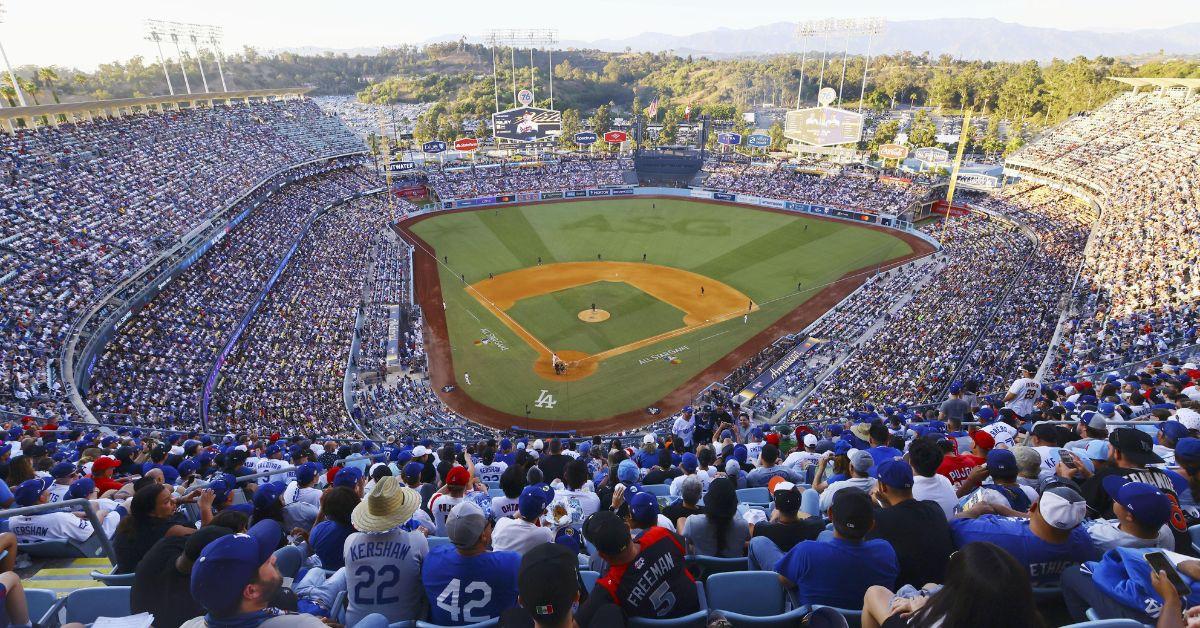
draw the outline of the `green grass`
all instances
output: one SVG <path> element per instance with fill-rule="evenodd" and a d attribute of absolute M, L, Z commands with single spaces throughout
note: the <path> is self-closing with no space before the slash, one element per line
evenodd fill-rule
<path fill-rule="evenodd" d="M 448 261 L 441 268 L 441 278 L 456 378 L 463 389 L 480 402 L 505 412 L 545 419 L 587 420 L 647 407 L 848 272 L 872 267 L 913 252 L 899 237 L 843 222 L 683 200 L 632 199 L 533 205 L 441 214 L 416 224 L 412 229 Z M 751 296 L 761 307 L 745 325 L 740 317 L 602 361 L 594 375 L 568 383 L 544 380 L 531 370 L 537 354 L 463 289 L 460 274 L 469 282 L 544 262 L 595 261 L 598 253 L 606 260 L 640 261 L 644 252 L 648 262 L 675 267 L 713 277 Z M 561 313 L 545 307 L 546 316 L 522 313 L 521 324 L 536 334 L 567 324 L 581 308 L 576 302 Z M 661 325 L 680 326 L 658 314 L 646 317 L 646 331 L 636 337 L 652 336 Z M 559 401 L 553 409 L 532 406 L 543 389 Z M 502 343 L 474 344 L 485 329 L 496 335 Z M 677 349 L 678 364 L 653 358 L 654 354 Z M 607 307 L 615 321 L 640 314 Z M 472 385 L 464 385 L 463 372 L 471 373 Z"/>
<path fill-rule="evenodd" d="M 684 312 L 647 294 L 627 283 L 599 281 L 588 284 L 518 301 L 507 313 L 519 324 L 548 346 L 556 350 L 572 350 L 594 354 L 684 326 Z M 578 313 L 594 304 L 613 315 L 607 320 L 597 323 L 585 323 L 578 318 Z"/>

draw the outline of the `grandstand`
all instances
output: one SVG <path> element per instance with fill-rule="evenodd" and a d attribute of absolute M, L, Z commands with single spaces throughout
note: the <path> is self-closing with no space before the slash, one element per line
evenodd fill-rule
<path fill-rule="evenodd" d="M 349 625 L 531 625 L 564 619 L 581 587 L 592 594 L 576 609 L 579 625 L 707 625 L 715 610 L 733 625 L 796 625 L 804 617 L 879 626 L 891 613 L 895 590 L 925 626 L 984 593 L 964 572 L 995 574 L 990 595 L 1010 595 L 1009 625 L 1109 619 L 1149 624 L 1199 603 L 1200 371 L 1198 367 L 1200 100 L 1187 80 L 1121 79 L 1136 89 L 1045 132 L 1006 161 L 1007 186 L 958 196 L 959 215 L 928 216 L 947 181 L 853 167 L 713 157 L 692 190 L 633 186 L 634 159 L 614 153 L 567 152 L 422 165 L 419 174 L 431 200 L 416 204 L 392 195 L 363 143 L 363 113 L 344 101 L 317 104 L 295 89 L 5 109 L 0 158 L 5 229 L 0 240 L 0 335 L 1 476 L 0 584 L 29 605 L 6 609 L 14 626 L 155 613 L 155 625 L 321 625 L 317 617 Z M 419 303 L 412 259 L 423 252 L 398 224 L 435 213 L 602 196 L 620 204 L 617 192 L 652 199 L 683 197 L 760 207 L 911 236 L 936 250 L 864 273 L 836 304 L 772 342 L 664 413 L 655 408 L 603 435 L 537 434 L 524 424 L 501 430 L 449 406 L 430 373 L 439 338 Z M 1140 569 L 1108 578 L 1121 562 L 1166 549 L 1189 592 L 1183 596 Z M 629 573 L 654 581 L 653 603 L 632 589 Z M 280 583 L 254 579 L 270 555 Z M 1130 587 L 1151 599 L 1154 608 L 1128 602 Z M 272 597 L 285 582 L 293 596 Z"/>

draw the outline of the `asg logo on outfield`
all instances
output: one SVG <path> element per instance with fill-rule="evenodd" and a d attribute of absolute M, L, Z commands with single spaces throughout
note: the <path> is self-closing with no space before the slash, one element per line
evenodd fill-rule
<path fill-rule="evenodd" d="M 552 394 L 548 394 L 548 390 L 542 389 L 537 399 L 534 404 L 536 407 L 543 408 L 553 408 L 557 402 Z"/>

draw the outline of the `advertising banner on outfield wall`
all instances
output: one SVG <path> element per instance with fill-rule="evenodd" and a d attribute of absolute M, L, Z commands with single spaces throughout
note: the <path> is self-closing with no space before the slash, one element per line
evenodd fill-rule
<path fill-rule="evenodd" d="M 615 196 L 622 195 L 632 195 L 634 192 L 632 188 L 615 188 L 611 190 L 611 195 Z"/>
<path fill-rule="evenodd" d="M 785 354 L 769 368 L 765 370 L 756 377 L 742 390 L 737 394 L 737 402 L 742 403 L 748 402 L 764 392 L 803 359 L 808 352 L 820 342 L 817 338 L 809 337 L 805 341 L 794 347 Z"/>
<path fill-rule="evenodd" d="M 610 190 L 604 189 L 595 189 L 591 190 L 587 190 L 587 194 L 589 197 L 606 196 L 610 196 Z"/>
<path fill-rule="evenodd" d="M 516 194 L 516 200 L 519 202 L 527 202 L 540 200 L 541 196 L 539 192 L 524 192 Z"/>
<path fill-rule="evenodd" d="M 697 198 L 707 198 L 711 199 L 713 196 L 713 191 L 700 189 L 691 189 L 690 196 Z"/>
<path fill-rule="evenodd" d="M 737 201 L 737 195 L 723 192 L 714 192 L 711 197 L 716 200 L 731 201 Z"/>
<path fill-rule="evenodd" d="M 568 190 L 563 192 L 564 198 L 577 198 L 584 197 L 588 194 L 586 190 Z"/>
<path fill-rule="evenodd" d="M 559 199 L 563 198 L 563 192 L 545 192 L 541 193 L 541 200 L 548 200 Z"/>

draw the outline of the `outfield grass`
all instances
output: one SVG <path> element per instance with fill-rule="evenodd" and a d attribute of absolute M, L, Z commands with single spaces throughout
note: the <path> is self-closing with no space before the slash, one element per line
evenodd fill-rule
<path fill-rule="evenodd" d="M 684 312 L 645 293 L 629 284 L 604 281 L 599 282 L 520 300 L 506 312 L 523 327 L 554 350 L 571 350 L 594 354 L 684 326 Z M 610 319 L 597 323 L 584 323 L 578 317 L 579 312 L 590 308 L 592 304 L 610 313 Z"/>
<path fill-rule="evenodd" d="M 434 248 L 441 265 L 441 280 L 454 366 L 460 387 L 481 403 L 505 412 L 545 419 L 596 419 L 647 407 L 848 272 L 874 267 L 913 252 L 907 243 L 896 236 L 844 222 L 683 200 L 635 199 L 557 203 L 441 214 L 415 224 L 412 230 Z M 641 261 L 684 269 L 718 279 L 750 296 L 760 307 L 745 324 L 740 317 L 603 361 L 592 376 L 572 382 L 553 382 L 536 375 L 531 368 L 537 354 L 463 289 L 463 275 L 468 283 L 542 262 L 595 261 L 599 253 L 604 260 Z M 574 316 L 583 308 L 577 294 L 550 295 L 548 305 L 518 303 L 522 327 L 572 342 L 593 343 L 586 353 L 616 338 L 599 338 Z M 636 319 L 646 330 L 634 337 L 649 337 L 662 328 L 680 327 L 678 309 L 647 306 L 633 296 L 627 309 L 608 307 L 614 321 Z M 544 389 L 559 402 L 552 408 L 537 408 L 534 403 Z M 653 356 L 671 351 L 677 362 Z M 563 292 L 586 294 L 587 285 Z M 492 334 L 499 342 L 475 343 Z M 470 373 L 472 383 L 466 386 L 463 374 Z"/>

